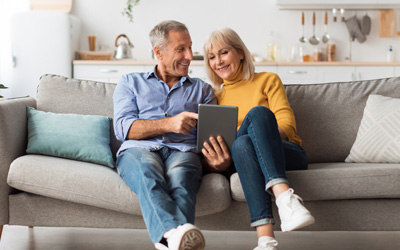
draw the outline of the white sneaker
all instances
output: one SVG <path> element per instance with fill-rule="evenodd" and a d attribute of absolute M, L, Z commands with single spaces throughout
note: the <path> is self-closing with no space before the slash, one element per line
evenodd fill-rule
<path fill-rule="evenodd" d="M 278 242 L 275 240 L 271 240 L 273 241 L 269 241 L 264 244 L 260 246 L 260 245 L 253 249 L 254 250 L 278 250 L 277 245 L 278 247 Z"/>
<path fill-rule="evenodd" d="M 314 217 L 311 214 L 302 204 L 303 200 L 299 196 L 294 194 L 294 189 L 290 189 L 283 193 L 277 198 L 276 203 L 278 207 L 278 211 L 281 221 L 281 226 L 282 232 L 285 232 L 294 230 L 313 224 L 315 221 Z"/>
<path fill-rule="evenodd" d="M 189 223 L 187 223 L 169 231 L 164 234 L 164 236 L 167 240 L 168 244 L 168 248 L 165 249 L 174 250 L 204 250 L 205 246 L 205 240 L 203 235 L 199 229 L 193 225 Z M 157 248 L 157 243 L 156 246 Z"/>
<path fill-rule="evenodd" d="M 163 244 L 161 243 L 156 243 L 155 246 L 156 249 L 159 250 L 169 250 L 169 248 Z"/>

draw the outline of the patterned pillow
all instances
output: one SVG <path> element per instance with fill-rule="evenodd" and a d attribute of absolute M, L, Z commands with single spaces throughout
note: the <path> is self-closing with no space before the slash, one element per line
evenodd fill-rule
<path fill-rule="evenodd" d="M 400 99 L 376 95 L 370 95 L 367 102 L 355 142 L 352 147 L 349 155 L 345 160 L 345 162 L 355 162 L 392 163 L 400 163 Z"/>

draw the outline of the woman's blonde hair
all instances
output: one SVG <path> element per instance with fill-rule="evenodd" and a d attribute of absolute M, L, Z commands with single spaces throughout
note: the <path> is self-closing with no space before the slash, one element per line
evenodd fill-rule
<path fill-rule="evenodd" d="M 212 82 L 217 91 L 223 83 L 223 79 L 218 76 L 211 67 L 209 63 L 208 56 L 210 51 L 213 46 L 221 47 L 230 46 L 243 53 L 244 58 L 242 59 L 243 71 L 243 76 L 242 80 L 251 80 L 254 75 L 255 68 L 252 59 L 251 55 L 249 51 L 237 33 L 233 30 L 229 28 L 224 28 L 212 32 L 206 41 L 203 48 L 205 57 L 206 65 L 206 70 L 209 78 Z"/>

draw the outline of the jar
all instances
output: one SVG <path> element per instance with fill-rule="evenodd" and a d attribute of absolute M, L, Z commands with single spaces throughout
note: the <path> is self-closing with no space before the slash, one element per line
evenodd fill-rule
<path fill-rule="evenodd" d="M 313 61 L 317 62 L 322 61 L 324 60 L 323 56 L 324 57 L 322 50 L 322 48 L 320 48 L 316 47 L 314 50 L 313 57 Z"/>
<path fill-rule="evenodd" d="M 336 47 L 334 42 L 333 41 L 329 41 L 331 42 L 327 45 L 326 52 L 326 57 L 327 61 L 331 62 L 336 60 Z"/>

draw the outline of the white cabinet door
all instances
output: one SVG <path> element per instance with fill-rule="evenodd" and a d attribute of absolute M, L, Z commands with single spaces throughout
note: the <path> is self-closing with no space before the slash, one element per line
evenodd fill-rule
<path fill-rule="evenodd" d="M 189 69 L 189 73 L 188 73 L 190 77 L 195 78 L 199 78 L 208 83 L 212 83 L 211 82 L 208 77 L 206 71 L 205 66 L 197 65 L 191 65 Z"/>
<path fill-rule="evenodd" d="M 397 76 L 395 77 L 400 76 L 400 66 L 395 66 L 394 71 L 394 76 Z"/>
<path fill-rule="evenodd" d="M 285 84 L 310 84 L 317 83 L 317 67 L 315 66 L 278 66 L 277 69 L 277 73 L 281 79 L 284 85 Z"/>
<path fill-rule="evenodd" d="M 78 79 L 89 80 L 108 82 L 117 83 L 120 79 L 122 75 L 133 72 L 145 72 L 145 65 L 133 65 L 135 66 L 129 65 L 74 65 L 73 70 L 73 77 Z"/>
<path fill-rule="evenodd" d="M 366 80 L 384 78 L 393 77 L 394 75 L 394 66 L 357 66 L 356 69 L 356 79 L 359 80 Z"/>
<path fill-rule="evenodd" d="M 255 66 L 255 72 L 270 72 L 277 73 L 277 66 L 272 66 L 262 65 L 259 65 Z"/>
<path fill-rule="evenodd" d="M 317 78 L 318 83 L 338 82 L 342 82 L 351 81 L 355 80 L 355 67 L 353 66 L 318 66 L 317 70 L 318 72 L 318 80 Z"/>

